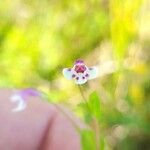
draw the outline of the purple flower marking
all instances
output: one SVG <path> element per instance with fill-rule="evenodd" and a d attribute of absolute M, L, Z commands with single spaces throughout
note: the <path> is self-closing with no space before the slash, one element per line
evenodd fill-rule
<path fill-rule="evenodd" d="M 89 74 L 84 75 L 87 77 L 89 77 Z"/>
<path fill-rule="evenodd" d="M 36 97 L 41 96 L 40 92 L 37 91 L 37 90 L 30 88 L 26 88 L 28 89 L 24 89 L 18 92 L 18 96 L 19 95 L 25 100 L 29 97 Z"/>
<path fill-rule="evenodd" d="M 68 71 L 71 71 L 71 68 L 68 68 Z"/>
<path fill-rule="evenodd" d="M 74 74 L 73 73 L 72 78 L 75 78 L 77 76 Z"/>

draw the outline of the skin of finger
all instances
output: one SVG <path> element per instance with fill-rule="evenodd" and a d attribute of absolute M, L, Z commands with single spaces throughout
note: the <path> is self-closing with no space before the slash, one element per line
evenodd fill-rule
<path fill-rule="evenodd" d="M 79 150 L 80 148 L 80 138 L 78 134 L 75 129 L 67 118 L 59 111 L 52 105 L 49 104 L 45 102 L 39 98 L 32 98 L 28 99 L 27 104 L 27 108 L 23 111 L 18 113 L 18 112 L 15 113 L 11 111 L 15 106 L 14 104 L 10 102 L 10 97 L 13 93 L 14 92 L 10 89 L 0 89 L 0 140 L 0 149 L 7 150 L 14 150 L 18 149 L 25 150 L 39 150 L 37 149 L 44 150 L 58 150 L 63 148 L 63 150 L 70 150 L 70 149 L 74 150 Z"/>
<path fill-rule="evenodd" d="M 56 115 L 53 121 L 53 123 L 49 129 L 48 132 L 44 146 L 42 150 L 77 150 L 81 150 L 80 137 L 78 132 L 77 131 L 76 126 L 78 126 L 81 130 L 81 128 L 85 128 L 85 126 L 69 111 L 64 108 L 66 107 L 61 107 L 61 110 L 67 114 L 67 116 L 62 113 L 61 114 L 59 110 L 55 115 Z M 73 123 L 74 122 L 77 125 L 73 125 Z M 73 122 L 69 120 L 73 120 Z M 68 119 L 69 116 L 70 119 L 69 119 Z"/>
<path fill-rule="evenodd" d="M 13 91 L 9 89 L 1 89 L 0 92 L 0 140 L 0 149 L 9 150 L 9 149 L 14 150 L 18 149 L 25 150 L 37 150 L 41 143 L 47 128 L 51 121 L 55 113 L 55 111 L 51 106 L 37 98 L 33 98 L 28 100 L 27 105 L 28 105 L 26 109 L 24 111 L 20 112 L 12 112 L 12 109 L 17 106 L 14 106 L 16 105 L 10 102 L 10 98 L 13 93 Z"/>

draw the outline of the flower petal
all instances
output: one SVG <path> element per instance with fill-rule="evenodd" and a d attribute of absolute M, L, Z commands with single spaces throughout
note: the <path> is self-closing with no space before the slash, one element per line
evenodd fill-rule
<path fill-rule="evenodd" d="M 70 80 L 73 78 L 74 73 L 73 69 L 68 68 L 64 68 L 63 71 L 63 73 L 64 77 Z"/>
<path fill-rule="evenodd" d="M 18 92 L 19 95 L 25 100 L 29 97 L 31 96 L 32 98 L 32 96 L 35 97 L 41 96 L 41 93 L 38 91 L 32 88 L 28 88 L 24 89 Z"/>
<path fill-rule="evenodd" d="M 76 78 L 75 79 L 75 83 L 78 84 L 83 84 L 87 82 L 87 78 L 85 77 L 83 73 L 78 73 Z"/>
<path fill-rule="evenodd" d="M 26 108 L 26 103 L 22 97 L 18 95 L 13 95 L 11 98 L 12 103 L 13 102 L 17 102 L 18 103 L 17 107 L 12 110 L 13 112 L 17 112 L 22 111 Z"/>
<path fill-rule="evenodd" d="M 95 66 L 88 68 L 88 72 L 87 70 L 89 77 L 88 75 L 88 80 L 94 79 L 94 78 L 98 77 L 98 68 Z"/>

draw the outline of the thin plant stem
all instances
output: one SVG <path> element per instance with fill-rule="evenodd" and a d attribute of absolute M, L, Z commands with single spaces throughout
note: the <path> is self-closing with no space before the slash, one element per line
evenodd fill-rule
<path fill-rule="evenodd" d="M 92 120 L 93 128 L 91 125 L 91 127 L 95 133 L 96 145 L 96 150 L 99 150 L 100 146 L 99 139 L 100 139 L 99 130 L 99 125 L 97 119 L 93 116 L 92 116 Z M 84 103 L 85 103 L 87 108 L 90 114 L 91 113 L 92 115 L 90 107 L 89 106 L 83 91 L 80 85 L 78 85 L 79 90 L 84 101 Z"/>
<path fill-rule="evenodd" d="M 87 108 L 90 113 L 91 113 L 91 111 L 85 96 L 83 91 L 80 85 L 78 85 L 79 90 L 82 97 L 84 101 L 84 103 L 85 103 Z"/>
<path fill-rule="evenodd" d="M 94 117 L 93 120 L 93 129 L 95 133 L 96 146 L 96 150 L 99 150 L 100 146 L 99 140 L 100 138 L 100 133 L 98 120 Z"/>

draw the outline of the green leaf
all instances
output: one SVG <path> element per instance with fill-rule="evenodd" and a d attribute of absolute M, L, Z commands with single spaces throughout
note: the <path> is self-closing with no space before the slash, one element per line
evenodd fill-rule
<path fill-rule="evenodd" d="M 88 108 L 87 107 L 87 103 L 80 103 L 78 106 L 82 109 L 84 116 L 84 121 L 89 124 L 92 120 L 92 115 Z"/>
<path fill-rule="evenodd" d="M 104 150 L 105 148 L 105 140 L 103 136 L 101 134 L 100 143 L 100 150 Z"/>
<path fill-rule="evenodd" d="M 82 130 L 81 133 L 81 138 L 82 150 L 96 150 L 96 145 L 95 140 L 96 142 L 94 132 L 91 130 Z"/>
<path fill-rule="evenodd" d="M 100 106 L 101 108 L 100 103 L 100 99 L 97 93 L 95 91 L 89 96 L 89 100 L 88 104 L 90 108 L 90 110 L 93 116 L 97 118 L 96 119 L 100 120 L 101 116 L 101 110 Z"/>

